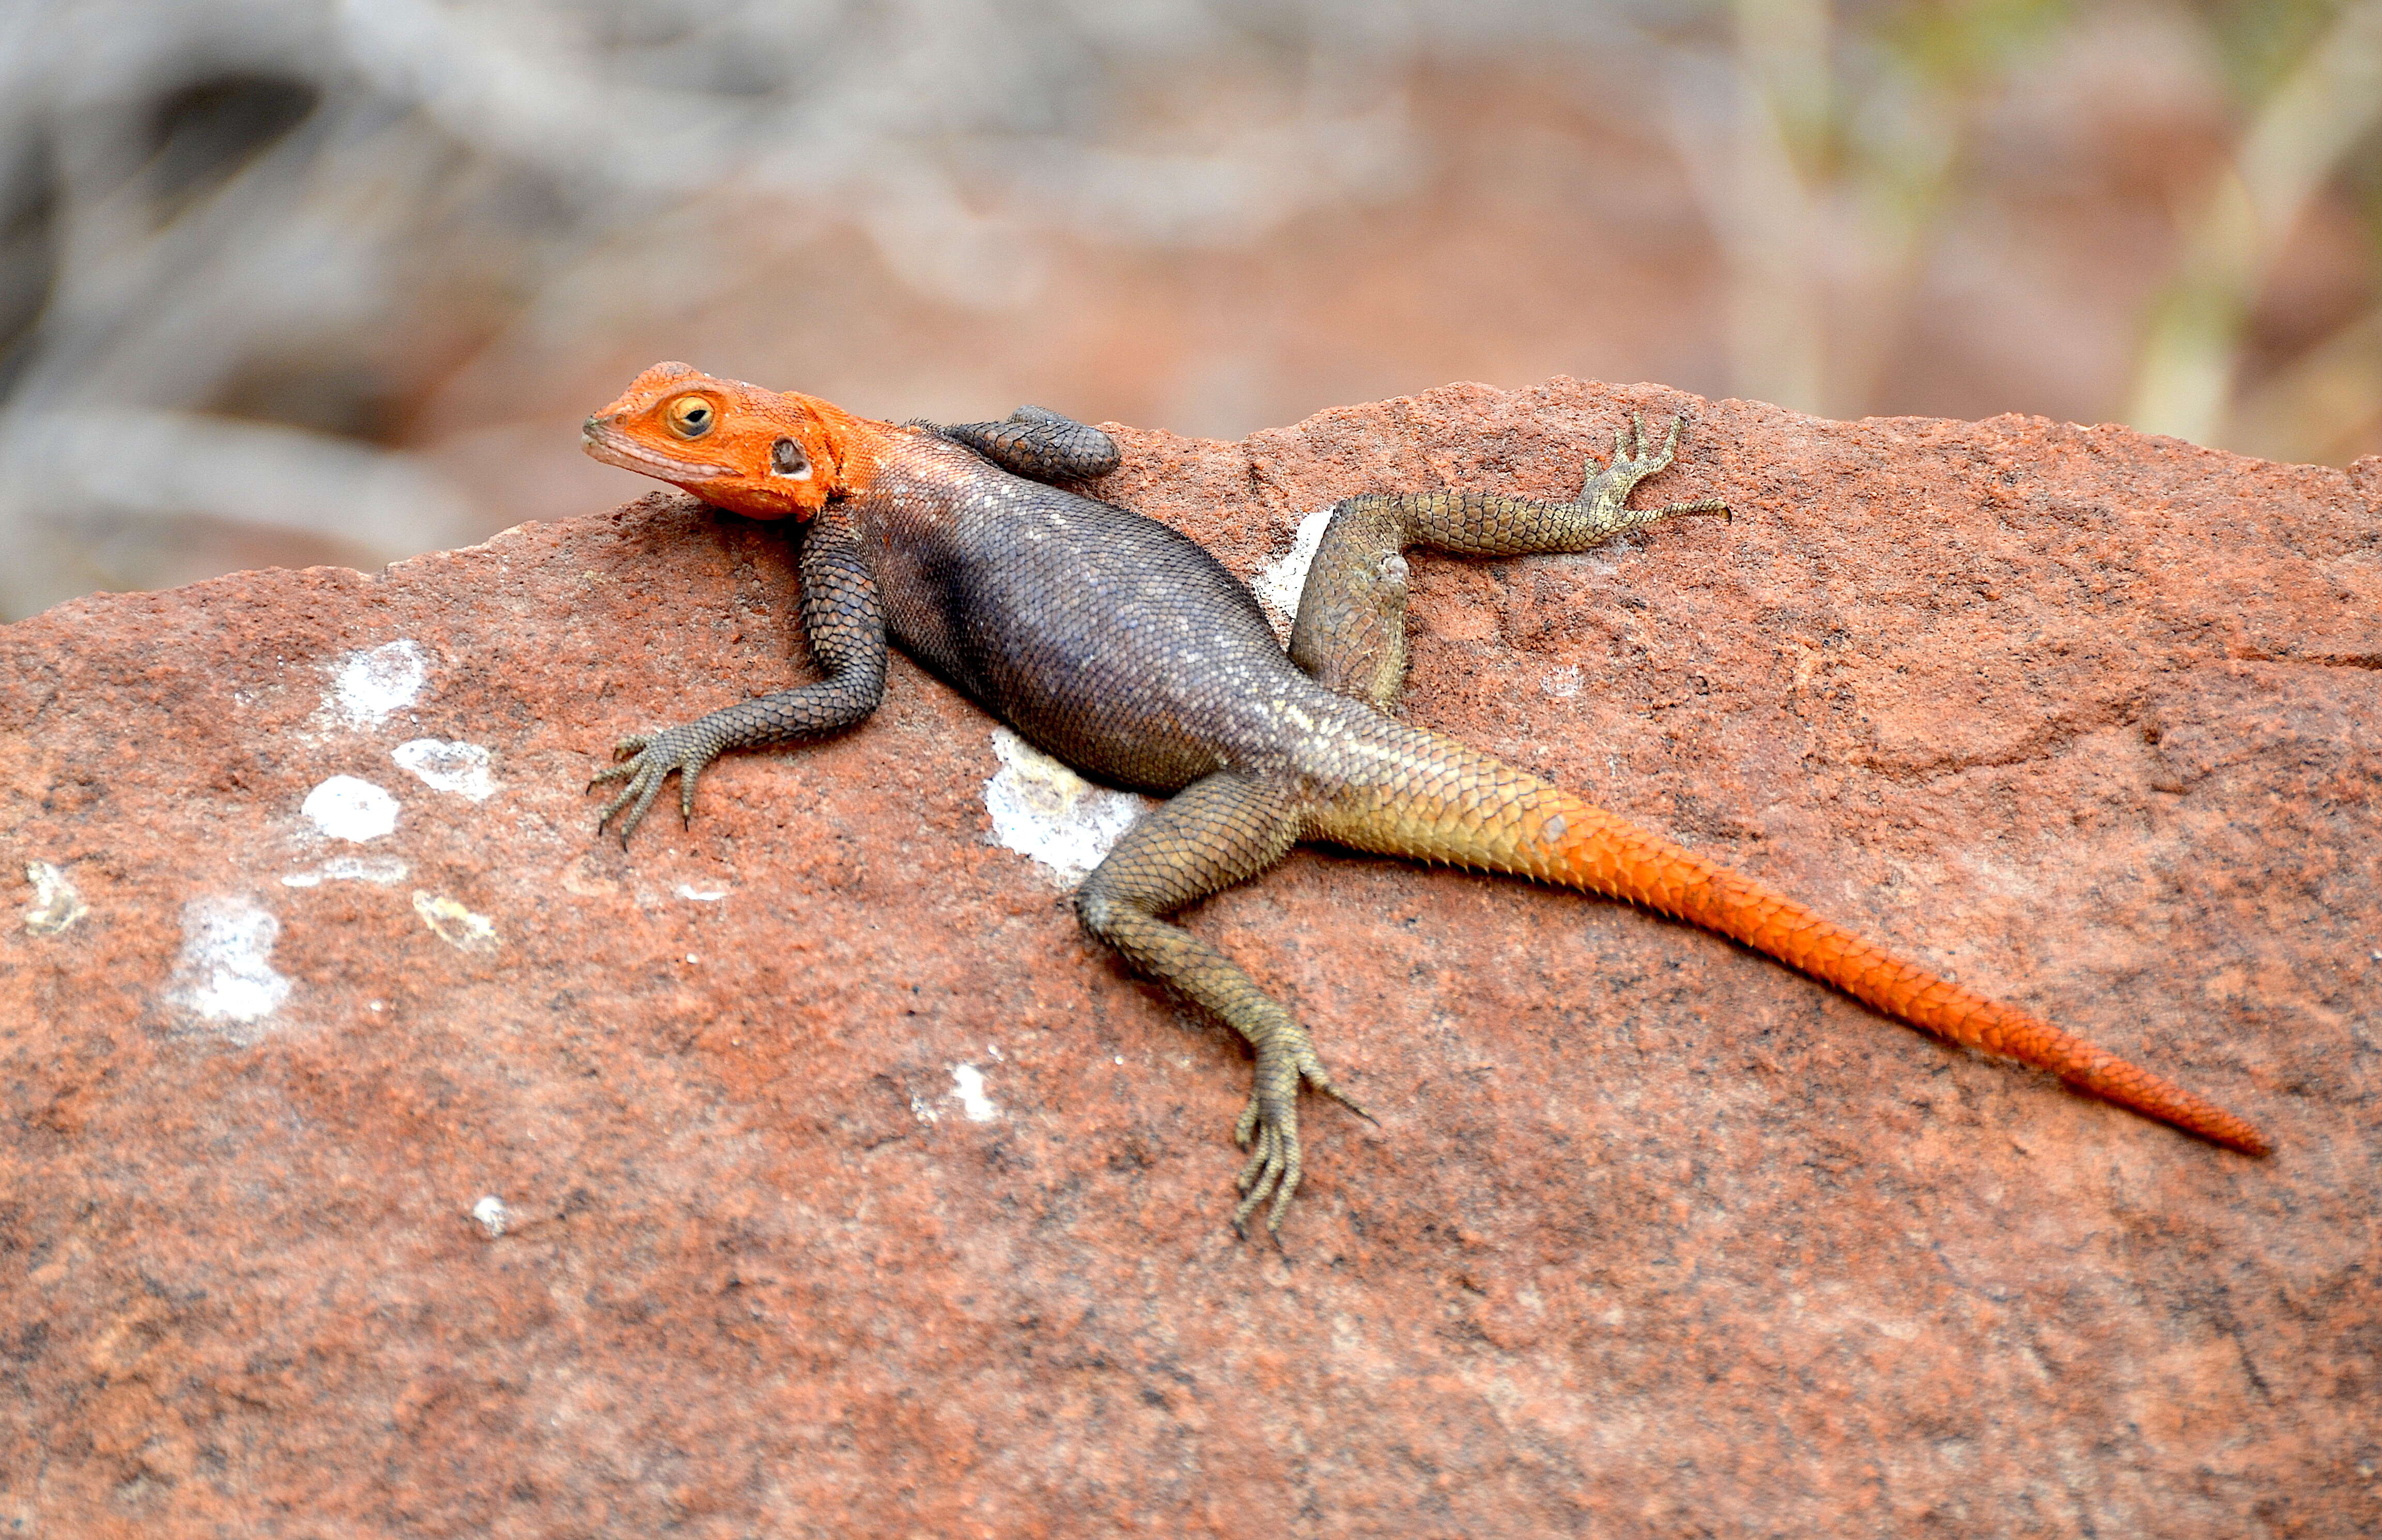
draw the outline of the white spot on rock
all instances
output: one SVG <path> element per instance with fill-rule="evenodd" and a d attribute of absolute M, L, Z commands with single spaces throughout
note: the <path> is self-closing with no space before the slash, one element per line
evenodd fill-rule
<path fill-rule="evenodd" d="M 1293 627 L 1307 577 L 1329 522 L 1332 508 L 1328 507 L 1309 513 L 1302 519 L 1289 553 L 1261 568 L 1249 585 L 1280 636 L 1286 642 Z"/>
<path fill-rule="evenodd" d="M 1003 768 L 985 784 L 985 801 L 992 821 L 991 842 L 1023 854 L 1045 867 L 1056 886 L 1072 888 L 1099 862 L 1152 803 L 1139 796 L 1096 787 L 1059 762 L 1035 749 L 1004 727 L 994 728 L 991 741 Z"/>
<path fill-rule="evenodd" d="M 489 750 L 477 744 L 425 738 L 413 739 L 399 745 L 391 754 L 396 763 L 433 788 L 460 795 L 475 801 L 485 801 L 493 792 Z"/>
<path fill-rule="evenodd" d="M 389 858 L 336 858 L 310 870 L 287 874 L 280 880 L 285 886 L 304 888 L 315 886 L 329 881 L 360 881 L 382 885 L 390 885 L 403 880 L 410 872 L 404 861 Z"/>
<path fill-rule="evenodd" d="M 1541 687 L 1544 693 L 1553 698 L 1566 699 L 1578 696 L 1582 687 L 1583 674 L 1581 667 L 1576 665 L 1567 665 L 1552 670 L 1541 681 Z"/>
<path fill-rule="evenodd" d="M 168 984 L 167 999 L 239 1043 L 257 1042 L 263 1034 L 250 1030 L 275 1013 L 286 999 L 292 984 L 271 967 L 271 955 L 278 935 L 279 920 L 247 895 L 211 895 L 189 900 L 182 912 L 183 947 Z"/>
<path fill-rule="evenodd" d="M 974 1065 L 961 1064 L 951 1068 L 955 1088 L 950 1094 L 960 1102 L 967 1119 L 976 1122 L 996 1120 L 1000 1111 L 986 1094 L 985 1077 Z"/>
<path fill-rule="evenodd" d="M 494 950 L 500 941 L 489 918 L 473 911 L 450 898 L 415 889 L 411 899 L 417 914 L 439 938 L 466 952 L 483 952 Z"/>
<path fill-rule="evenodd" d="M 34 889 L 34 901 L 24 910 L 23 929 L 35 935 L 55 935 L 62 933 L 89 913 L 88 907 L 65 872 L 51 863 L 36 861 L 26 863 L 24 875 Z"/>
<path fill-rule="evenodd" d="M 675 889 L 676 895 L 683 899 L 699 902 L 717 902 L 724 900 L 729 895 L 728 889 L 698 888 L 688 883 L 680 883 Z"/>
<path fill-rule="evenodd" d="M 910 1109 L 919 1121 L 930 1125 L 939 1122 L 940 1111 L 924 1098 L 914 1095 L 910 1100 Z"/>
<path fill-rule="evenodd" d="M 426 681 L 428 659 L 421 645 L 410 639 L 399 639 L 374 648 L 352 653 L 341 659 L 335 671 L 333 691 L 324 703 L 329 711 L 354 726 L 373 727 L 413 702 Z"/>
<path fill-rule="evenodd" d="M 335 776 L 314 787 L 301 805 L 301 811 L 325 837 L 360 844 L 390 833 L 396 825 L 399 805 L 383 788 L 352 776 Z"/>
<path fill-rule="evenodd" d="M 482 1197 L 473 1204 L 471 1213 L 491 1241 L 501 1237 L 508 1228 L 511 1217 L 508 1205 L 497 1195 L 489 1194 Z"/>

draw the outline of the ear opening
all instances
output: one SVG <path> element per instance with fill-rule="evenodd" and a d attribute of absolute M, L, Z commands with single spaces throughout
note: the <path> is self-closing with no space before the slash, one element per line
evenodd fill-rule
<path fill-rule="evenodd" d="M 770 458 L 772 474 L 796 481 L 809 481 L 813 475 L 813 468 L 808 457 L 798 441 L 791 437 L 779 437 L 772 446 Z"/>

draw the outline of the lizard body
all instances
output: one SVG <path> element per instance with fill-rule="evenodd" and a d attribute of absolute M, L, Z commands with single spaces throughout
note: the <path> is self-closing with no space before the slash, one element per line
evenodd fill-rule
<path fill-rule="evenodd" d="M 1626 500 L 1639 481 L 1669 466 L 1680 427 L 1651 453 L 1641 426 L 1566 504 L 1471 492 L 1358 496 L 1338 504 L 1309 575 L 1286 654 L 1246 587 L 1199 545 L 1157 521 L 1045 483 L 1103 475 L 1117 460 L 1112 442 L 1094 429 L 1030 407 L 1003 423 L 894 425 L 858 418 L 825 402 L 657 364 L 585 426 L 594 457 L 662 479 L 734 512 L 799 520 L 804 624 L 826 678 L 617 745 L 618 764 L 596 778 L 627 782 L 600 817 L 628 837 L 674 771 L 689 819 L 696 776 L 723 751 L 829 733 L 862 720 L 882 695 L 887 636 L 1042 749 L 1089 775 L 1169 798 L 1127 834 L 1076 894 L 1086 929 L 1249 1039 L 1256 1055 L 1255 1085 L 1234 1135 L 1249 1151 L 1235 1224 L 1270 1201 L 1268 1226 L 1277 1228 L 1303 1171 L 1296 1104 L 1301 1082 L 1342 1100 L 1303 1026 L 1228 956 L 1164 917 L 1210 893 L 1259 874 L 1305 839 L 1511 874 L 1633 901 L 1739 940 L 1914 1026 L 2052 1071 L 2104 1097 L 2244 1153 L 2265 1154 L 2266 1139 L 2243 1118 L 2068 1033 L 1931 973 L 1776 892 L 1481 752 L 1384 715 L 1405 675 L 1406 546 L 1418 544 L 1477 556 L 1579 549 L 1671 516 L 1727 512 L 1713 499 L 1632 510 Z"/>

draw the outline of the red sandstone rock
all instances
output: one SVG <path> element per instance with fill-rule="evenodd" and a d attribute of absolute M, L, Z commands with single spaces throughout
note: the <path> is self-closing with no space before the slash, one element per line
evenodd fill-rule
<path fill-rule="evenodd" d="M 1309 1177 L 1277 1252 L 1226 1230 L 1245 1056 L 1086 941 L 1045 871 L 988 840 L 990 722 L 904 662 L 876 720 L 836 743 L 716 768 L 691 832 L 657 816 L 624 855 L 580 788 L 615 735 L 789 681 L 790 573 L 776 532 L 663 496 L 388 569 L 251 572 L 175 592 L 80 600 L 0 632 L 0 856 L 26 880 L 0 944 L 0 1534 L 68 1535 L 2354 1534 L 2382 1517 L 2376 1000 L 2382 997 L 2382 474 L 2257 463 L 2126 431 L 2028 420 L 1817 422 L 1762 406 L 1561 381 L 1513 394 L 1459 385 L 1221 445 L 1131 431 L 1106 495 L 1176 521 L 1247 574 L 1338 495 L 1445 483 L 1565 492 L 1624 409 L 1696 411 L 1688 458 L 1648 494 L 1730 496 L 1737 522 L 1666 528 L 1591 554 L 1477 566 L 1419 556 L 1411 715 L 1544 772 L 2253 1116 L 2280 1152 L 2254 1162 L 1924 1038 L 1725 942 L 1606 902 L 1398 863 L 1307 851 L 1192 920 L 1295 1002 L 1379 1129 L 1310 1102 Z"/>

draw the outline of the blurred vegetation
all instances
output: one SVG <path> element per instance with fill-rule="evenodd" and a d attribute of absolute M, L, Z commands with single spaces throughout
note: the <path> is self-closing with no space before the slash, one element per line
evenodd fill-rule
<path fill-rule="evenodd" d="M 265 561 L 373 564 L 517 521 L 595 510 L 637 489 L 577 458 L 574 422 L 643 364 L 669 355 L 890 415 L 994 416 L 1020 399 L 1193 433 L 1233 435 L 1331 406 L 1471 377 L 1517 386 L 1557 372 L 1756 397 L 1819 414 L 2027 412 L 2134 424 L 2252 454 L 2339 463 L 2382 447 L 2382 0 L 1858 3 L 1818 0 L 0 0 L 0 614 L 17 616 L 93 588 L 156 586 Z"/>

